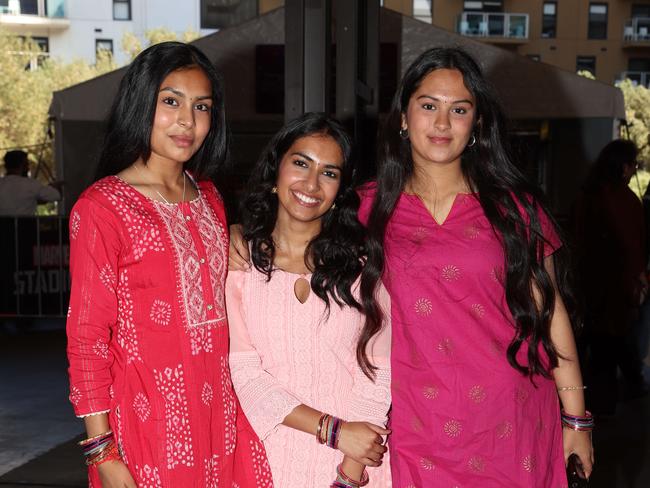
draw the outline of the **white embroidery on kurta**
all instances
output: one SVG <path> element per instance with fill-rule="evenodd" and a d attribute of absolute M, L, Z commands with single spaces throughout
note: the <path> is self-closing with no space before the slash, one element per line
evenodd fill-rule
<path fill-rule="evenodd" d="M 71 305 L 69 305 L 67 313 L 67 318 L 70 318 L 71 312 L 72 314 L 72 309 Z"/>
<path fill-rule="evenodd" d="M 77 238 L 79 232 L 81 219 L 79 214 L 75 209 L 70 216 L 70 238 L 74 240 Z"/>
<path fill-rule="evenodd" d="M 251 455 L 253 462 L 253 468 L 256 480 L 257 488 L 272 488 L 273 486 L 270 467 L 264 451 L 260 443 L 250 439 Z"/>
<path fill-rule="evenodd" d="M 197 355 L 202 351 L 209 353 L 213 351 L 211 330 L 212 328 L 212 324 L 208 324 L 201 327 L 195 327 L 188 329 L 188 334 L 190 339 L 191 355 Z"/>
<path fill-rule="evenodd" d="M 213 454 L 210 458 L 204 459 L 205 475 L 205 488 L 219 488 L 219 457 L 217 454 Z"/>
<path fill-rule="evenodd" d="M 123 348 L 126 354 L 128 363 L 135 361 L 141 361 L 138 345 L 138 341 L 133 314 L 134 308 L 130 289 L 129 288 L 129 279 L 127 270 L 125 269 L 120 272 L 120 281 L 117 289 L 118 303 L 118 314 L 117 337 L 118 344 Z"/>
<path fill-rule="evenodd" d="M 145 395 L 140 391 L 134 398 L 133 403 L 133 407 L 137 417 L 138 417 L 141 422 L 145 422 L 150 415 L 151 409 L 149 401 Z"/>
<path fill-rule="evenodd" d="M 128 458 L 123 446 L 123 425 L 120 406 L 118 405 L 115 409 L 115 414 L 117 421 L 117 443 L 119 452 L 125 464 L 129 464 Z"/>
<path fill-rule="evenodd" d="M 116 277 L 115 273 L 113 269 L 109 264 L 105 264 L 100 271 L 99 277 L 102 284 L 110 290 L 114 290 L 116 282 Z"/>
<path fill-rule="evenodd" d="M 136 464 L 136 470 L 138 474 L 139 479 L 138 486 L 140 488 L 162 488 L 162 484 L 158 468 L 150 466 L 146 464 L 141 468 Z"/>
<path fill-rule="evenodd" d="M 201 397 L 202 401 L 205 405 L 209 405 L 212 401 L 213 397 L 213 390 L 211 386 L 206 382 L 205 382 L 202 389 Z"/>
<path fill-rule="evenodd" d="M 104 339 L 98 338 L 93 347 L 93 350 L 96 355 L 104 359 L 108 359 L 108 354 L 109 348 L 107 343 L 102 340 Z"/>
<path fill-rule="evenodd" d="M 196 244 L 190 231 L 189 225 L 179 207 L 156 202 L 155 207 L 166 226 L 175 252 L 182 308 L 185 313 L 186 324 L 190 328 L 202 325 L 208 325 L 225 319 L 225 294 L 224 287 L 227 259 L 227 235 L 220 222 L 214 214 L 202 195 L 191 203 L 192 217 L 204 248 L 206 258 L 201 258 Z M 211 350 L 209 332 L 204 335 L 192 338 L 196 352 Z M 210 289 L 205 290 L 201 265 L 208 265 Z M 208 315 L 208 310 L 213 310 L 214 317 Z"/>
<path fill-rule="evenodd" d="M 156 324 L 161 326 L 165 326 L 169 324 L 171 317 L 171 313 L 172 311 L 170 303 L 157 299 L 153 301 L 150 312 L 150 319 Z"/>
<path fill-rule="evenodd" d="M 228 455 L 233 453 L 236 445 L 236 406 L 227 358 L 222 356 L 220 360 L 221 372 L 222 396 L 222 401 L 224 412 L 224 432 L 225 454 Z"/>
<path fill-rule="evenodd" d="M 71 386 L 70 389 L 69 399 L 70 401 L 73 405 L 77 405 L 81 399 L 82 397 L 81 391 L 75 386 Z"/>
<path fill-rule="evenodd" d="M 161 371 L 154 369 L 154 376 L 157 387 L 165 402 L 166 447 L 167 469 L 173 469 L 180 464 L 188 466 L 194 466 L 194 458 L 185 383 L 183 371 L 183 367 L 180 363 L 177 367 L 173 368 L 168 367 Z"/>
<path fill-rule="evenodd" d="M 117 178 L 119 184 L 115 185 L 115 180 L 101 181 L 96 184 L 96 188 L 110 201 L 122 219 L 131 240 L 134 257 L 139 260 L 148 251 L 160 252 L 165 250 L 160 234 L 159 228 L 151 215 L 138 199 L 136 200 L 132 193 L 134 190 Z"/>

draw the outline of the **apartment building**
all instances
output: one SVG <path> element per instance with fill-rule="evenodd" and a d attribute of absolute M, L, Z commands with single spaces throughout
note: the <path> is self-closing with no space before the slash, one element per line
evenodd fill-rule
<path fill-rule="evenodd" d="M 16 34 L 31 37 L 39 44 L 44 54 L 68 61 L 80 58 L 93 63 L 98 50 L 103 49 L 113 53 L 117 62 L 124 65 L 128 60 L 120 47 L 124 32 L 132 32 L 142 39 L 146 30 L 164 27 L 179 34 L 191 30 L 207 35 L 219 29 L 240 23 L 258 14 L 258 0 L 65 0 L 0 0 L 0 27 Z"/>
<path fill-rule="evenodd" d="M 609 83 L 628 77 L 639 83 L 650 86 L 650 0 L 556 0 L 552 1 L 538 0 L 423 0 L 417 1 L 385 0 L 385 6 L 434 24 L 445 29 L 511 50 L 534 59 L 548 63 L 570 71 L 587 70 L 593 73 L 598 80 Z"/>

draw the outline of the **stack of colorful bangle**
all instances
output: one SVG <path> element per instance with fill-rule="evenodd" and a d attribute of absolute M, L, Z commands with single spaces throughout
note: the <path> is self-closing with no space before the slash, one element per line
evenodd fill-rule
<path fill-rule="evenodd" d="M 321 444 L 325 444 L 334 449 L 338 449 L 339 435 L 342 427 L 344 423 L 344 421 L 336 417 L 334 417 L 328 414 L 322 414 L 319 420 L 316 436 L 317 441 Z"/>
<path fill-rule="evenodd" d="M 357 481 L 352 479 L 343 472 L 341 464 L 337 465 L 337 477 L 330 487 L 331 488 L 358 488 L 366 486 L 369 482 L 369 477 L 366 470 L 364 469 L 361 480 Z"/>
<path fill-rule="evenodd" d="M 85 459 L 86 466 L 99 465 L 107 461 L 120 459 L 120 455 L 114 439 L 112 429 L 107 432 L 84 440 L 78 443 L 82 448 Z"/>
<path fill-rule="evenodd" d="M 588 411 L 585 412 L 585 416 L 576 416 L 567 414 L 563 409 L 561 413 L 561 418 L 563 426 L 571 429 L 577 431 L 592 431 L 595 425 L 594 420 L 592 414 Z"/>

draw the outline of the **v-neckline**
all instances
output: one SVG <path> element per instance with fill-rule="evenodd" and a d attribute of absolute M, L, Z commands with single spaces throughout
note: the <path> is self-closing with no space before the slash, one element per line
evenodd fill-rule
<path fill-rule="evenodd" d="M 426 213 L 436 226 L 440 227 L 444 227 L 450 220 L 454 213 L 456 207 L 459 202 L 460 198 L 459 197 L 465 198 L 469 196 L 473 195 L 473 193 L 467 193 L 459 192 L 455 195 L 448 213 L 442 221 L 438 222 L 434 215 L 430 212 L 425 203 L 419 195 L 414 193 L 408 193 L 404 192 L 403 194 L 405 195 L 410 199 L 414 199 L 421 208 Z"/>

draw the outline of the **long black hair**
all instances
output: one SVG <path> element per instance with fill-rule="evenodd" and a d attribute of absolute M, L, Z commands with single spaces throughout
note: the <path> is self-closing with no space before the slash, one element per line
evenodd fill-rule
<path fill-rule="evenodd" d="M 442 47 L 425 51 L 408 68 L 401 82 L 384 125 L 379 147 L 377 189 L 369 217 L 367 246 L 368 260 L 363 272 L 361 288 L 362 299 L 369 307 L 385 264 L 383 252 L 386 229 L 399 197 L 414 170 L 410 141 L 399 136 L 402 118 L 406 112 L 410 98 L 427 74 L 438 69 L 455 69 L 462 74 L 465 85 L 475 98 L 476 114 L 474 128 L 475 144 L 467 146 L 461 158 L 462 172 L 472 191 L 477 192 L 480 203 L 487 218 L 501 240 L 505 256 L 505 271 L 504 284 L 506 300 L 514 321 L 515 334 L 507 349 L 507 359 L 516 370 L 531 377 L 538 374 L 549 378 L 551 369 L 558 365 L 558 354 L 550 338 L 550 324 L 556 297 L 553 283 L 544 266 L 544 248 L 547 243 L 541 226 L 539 213 L 547 213 L 552 225 L 556 225 L 538 189 L 529 183 L 514 163 L 508 143 L 504 116 L 492 88 L 483 76 L 477 63 L 462 49 Z M 559 266 L 556 275 L 561 296 L 569 306 L 575 302 L 568 283 L 568 274 Z M 527 364 L 523 365 L 517 361 L 516 356 L 524 341 L 529 343 Z M 538 350 L 540 343 L 550 360 L 548 366 L 540 357 Z M 362 334 L 372 337 L 377 330 L 368 328 Z M 538 291 L 539 302 L 534 298 Z M 371 313 L 379 313 L 376 307 Z"/>
<path fill-rule="evenodd" d="M 197 67 L 203 71 L 209 80 L 212 88 L 212 103 L 210 129 L 202 145 L 184 166 L 198 179 L 205 179 L 211 177 L 227 159 L 229 134 L 226 124 L 224 105 L 224 93 L 220 74 L 207 57 L 197 47 L 179 42 L 163 42 L 147 48 L 132 61 L 121 81 L 107 121 L 107 129 L 102 150 L 99 158 L 98 177 L 119 173 L 140 158 L 146 163 L 151 154 L 151 135 L 157 103 L 158 93 L 162 82 L 173 71 Z"/>
<path fill-rule="evenodd" d="M 328 311 L 332 300 L 339 306 L 347 305 L 365 314 L 364 308 L 354 295 L 352 287 L 361 273 L 365 259 L 365 230 L 358 220 L 359 198 L 355 190 L 355 176 L 352 141 L 345 129 L 338 121 L 322 113 L 306 113 L 285 125 L 268 143 L 252 172 L 247 191 L 242 203 L 242 227 L 244 239 L 250 244 L 252 264 L 270 280 L 274 269 L 275 245 L 272 234 L 276 224 L 278 209 L 278 198 L 274 192 L 281 160 L 293 144 L 301 138 L 315 135 L 331 137 L 340 147 L 343 157 L 340 185 L 334 201 L 335 205 L 323 215 L 320 233 L 309 243 L 305 252 L 305 262 L 312 270 L 311 287 L 314 293 L 325 302 Z M 366 355 L 367 340 L 357 346 L 357 359 L 361 368 L 370 377 L 375 369 Z"/>

